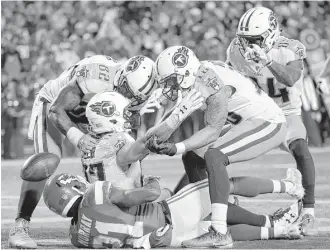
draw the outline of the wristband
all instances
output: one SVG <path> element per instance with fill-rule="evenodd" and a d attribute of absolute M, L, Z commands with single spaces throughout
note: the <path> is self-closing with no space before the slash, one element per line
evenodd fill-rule
<path fill-rule="evenodd" d="M 75 127 L 71 127 L 67 132 L 67 137 L 73 145 L 78 146 L 79 141 L 85 134 Z"/>
<path fill-rule="evenodd" d="M 176 155 L 177 154 L 181 154 L 185 152 L 186 150 L 185 144 L 182 142 L 178 143 L 175 144 L 175 145 L 177 149 Z"/>

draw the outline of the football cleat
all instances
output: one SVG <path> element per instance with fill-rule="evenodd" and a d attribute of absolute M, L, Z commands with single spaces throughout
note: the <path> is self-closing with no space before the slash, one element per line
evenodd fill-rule
<path fill-rule="evenodd" d="M 277 230 L 281 232 L 281 234 L 277 236 L 275 236 L 275 238 L 284 239 L 302 239 L 303 237 L 301 228 L 300 223 L 297 222 L 292 224 L 287 224 L 286 226 L 280 227 Z"/>
<path fill-rule="evenodd" d="M 287 191 L 287 194 L 291 195 L 293 197 L 297 198 L 298 200 L 303 198 L 303 197 L 305 193 L 304 189 L 302 185 L 302 176 L 299 170 L 298 170 L 294 168 L 289 168 L 287 169 L 286 178 L 281 180 L 284 182 L 290 182 L 293 184 L 293 188 Z"/>
<path fill-rule="evenodd" d="M 300 215 L 302 210 L 302 203 L 300 200 L 289 207 L 283 210 L 284 209 L 280 209 L 276 211 L 273 215 L 269 215 L 272 227 L 285 227 L 292 223 L 296 222 Z"/>
<path fill-rule="evenodd" d="M 233 240 L 229 229 L 226 234 L 222 234 L 218 232 L 211 226 L 210 225 L 208 232 L 204 234 L 193 239 L 187 240 L 182 242 L 181 245 L 184 248 L 194 248 L 198 249 L 205 248 L 229 248 L 233 247 Z"/>
<path fill-rule="evenodd" d="M 16 225 L 10 231 L 9 235 L 8 244 L 10 248 L 27 249 L 36 249 L 37 245 L 35 241 L 30 238 L 29 233 L 29 223 L 27 220 L 23 219 L 20 219 L 16 220 Z"/>
<path fill-rule="evenodd" d="M 305 214 L 300 215 L 301 219 L 299 219 L 299 225 L 301 226 L 302 234 L 306 236 L 314 236 L 318 234 L 318 231 L 315 225 L 315 219 L 313 215 L 307 213 Z"/>

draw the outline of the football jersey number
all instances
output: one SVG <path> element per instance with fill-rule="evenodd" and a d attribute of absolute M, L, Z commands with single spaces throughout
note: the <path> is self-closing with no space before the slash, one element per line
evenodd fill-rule
<path fill-rule="evenodd" d="M 86 179 L 89 182 L 93 182 L 92 177 L 93 177 L 100 181 L 105 181 L 105 177 L 104 166 L 103 161 L 99 162 L 98 162 L 90 164 L 89 165 L 83 164 L 84 171 Z"/>
<path fill-rule="evenodd" d="M 233 112 L 228 112 L 227 118 L 227 122 L 232 123 L 230 124 L 236 125 L 242 120 L 242 116 L 240 116 L 240 115 Z"/>
<path fill-rule="evenodd" d="M 273 98 L 276 98 L 281 97 L 283 102 L 284 103 L 289 102 L 289 94 L 286 88 L 280 88 L 278 89 L 279 93 L 275 93 L 277 92 L 275 86 L 274 82 L 274 78 L 268 78 L 266 79 L 267 83 L 268 95 Z M 252 77 L 250 78 L 258 84 L 259 87 L 259 85 L 258 81 L 256 78 Z"/>
<path fill-rule="evenodd" d="M 99 79 L 107 81 L 111 80 L 110 79 L 109 72 L 109 68 L 107 66 L 100 64 L 99 65 Z"/>

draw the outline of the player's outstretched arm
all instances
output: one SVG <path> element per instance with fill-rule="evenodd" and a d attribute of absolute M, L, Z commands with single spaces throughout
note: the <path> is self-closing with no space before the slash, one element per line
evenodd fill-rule
<path fill-rule="evenodd" d="M 189 138 L 182 142 L 185 147 L 185 151 L 189 151 L 200 148 L 213 142 L 218 139 L 219 136 L 226 121 L 228 113 L 228 97 L 232 95 L 232 91 L 229 86 L 224 86 L 220 91 L 215 94 L 210 96 L 206 101 L 207 105 L 207 108 L 205 112 L 205 123 L 206 127 L 197 132 Z"/>
<path fill-rule="evenodd" d="M 146 182 L 143 187 L 133 189 L 129 190 L 125 190 L 115 187 L 115 186 L 111 188 L 111 191 L 109 197 L 112 203 L 123 207 L 130 207 L 141 204 L 151 202 L 155 200 L 160 196 L 161 192 L 161 191 L 158 179 L 154 177 L 149 177 L 149 178 Z"/>
<path fill-rule="evenodd" d="M 146 134 L 133 143 L 127 144 L 117 152 L 117 164 L 120 166 L 124 166 L 130 164 L 143 158 L 149 153 L 149 149 L 147 147 L 147 142 L 151 137 L 156 136 L 158 141 L 164 141 L 168 139 L 171 135 L 189 115 L 198 109 L 203 105 L 204 100 L 200 93 L 195 90 L 191 90 L 185 98 L 178 104 L 169 117 L 167 117 L 164 121 L 152 128 L 148 130 Z"/>

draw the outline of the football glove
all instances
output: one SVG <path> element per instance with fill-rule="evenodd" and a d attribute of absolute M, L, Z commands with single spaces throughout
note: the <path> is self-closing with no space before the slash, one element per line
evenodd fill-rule
<path fill-rule="evenodd" d="M 149 150 L 154 153 L 159 154 L 172 156 L 176 154 L 177 153 L 177 149 L 175 143 L 165 142 L 161 142 L 156 138 L 158 137 L 154 135 L 147 141 L 147 145 L 146 145 Z"/>
<path fill-rule="evenodd" d="M 272 60 L 271 56 L 268 54 L 261 48 L 258 45 L 254 44 L 250 46 L 252 47 L 247 47 L 244 56 L 247 61 L 254 61 L 255 63 L 259 63 L 263 65 L 263 66 L 267 66 L 271 64 Z"/>
<path fill-rule="evenodd" d="M 162 93 L 162 89 L 158 88 L 160 89 L 156 89 L 151 95 L 146 102 L 146 104 L 141 108 L 140 112 L 140 116 L 141 116 L 147 113 L 151 113 L 155 112 L 155 109 L 160 109 L 161 107 L 161 103 L 160 105 Z"/>

